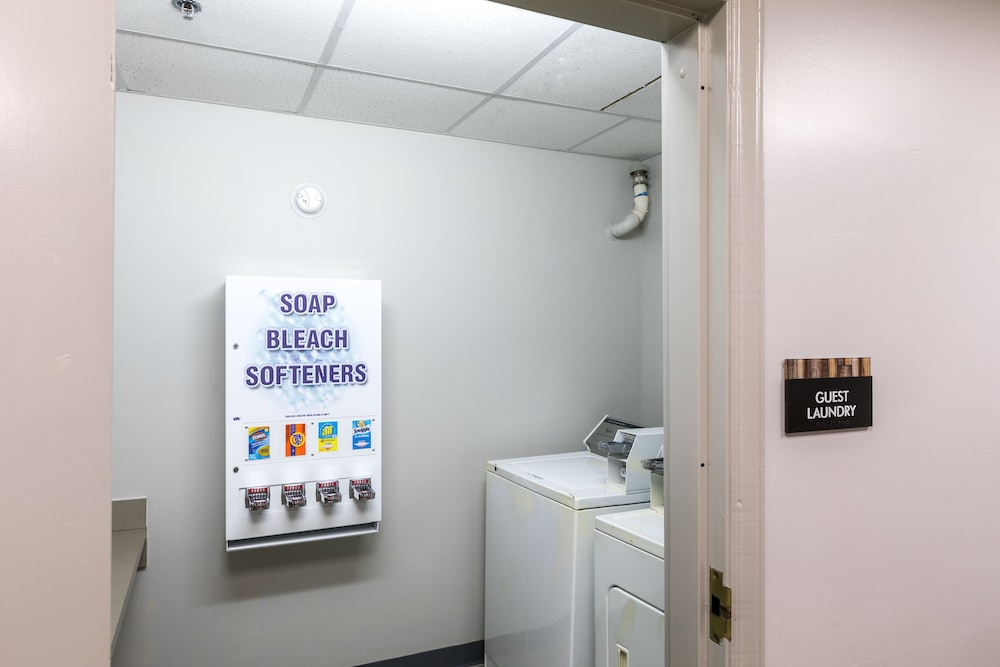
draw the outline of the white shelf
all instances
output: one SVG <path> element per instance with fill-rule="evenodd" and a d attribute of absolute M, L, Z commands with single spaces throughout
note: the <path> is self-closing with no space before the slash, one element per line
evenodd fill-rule
<path fill-rule="evenodd" d="M 110 623 L 111 631 L 111 654 L 113 655 L 125 609 L 128 603 L 137 570 L 146 568 L 146 498 L 112 500 L 111 610 Z"/>

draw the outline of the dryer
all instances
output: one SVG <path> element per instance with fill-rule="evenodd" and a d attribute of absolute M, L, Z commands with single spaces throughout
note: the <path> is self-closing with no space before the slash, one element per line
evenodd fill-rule
<path fill-rule="evenodd" d="M 594 519 L 603 514 L 649 506 L 649 472 L 642 469 L 641 459 L 653 456 L 662 448 L 663 428 L 640 428 L 606 417 L 585 440 L 585 451 L 491 461 L 487 463 L 486 506 L 485 656 L 487 667 L 592 667 L 594 663 L 593 565 Z"/>
<path fill-rule="evenodd" d="M 663 458 L 643 461 L 651 471 L 651 503 L 649 508 L 601 515 L 595 521 L 594 556 L 594 599 L 596 667 L 663 667 L 666 663 L 666 646 L 667 636 L 664 576 L 665 568 L 663 480 Z"/>

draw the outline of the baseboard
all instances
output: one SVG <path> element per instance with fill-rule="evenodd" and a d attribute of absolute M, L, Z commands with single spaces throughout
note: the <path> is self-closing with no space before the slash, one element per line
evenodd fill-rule
<path fill-rule="evenodd" d="M 359 667 L 477 667 L 483 664 L 484 648 L 484 641 L 481 640 L 462 645 L 449 647 L 426 652 L 358 666 Z"/>

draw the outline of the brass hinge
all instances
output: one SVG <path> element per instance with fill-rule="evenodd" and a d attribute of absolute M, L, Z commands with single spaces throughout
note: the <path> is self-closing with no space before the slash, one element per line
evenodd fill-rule
<path fill-rule="evenodd" d="M 710 593 L 711 597 L 710 614 L 710 639 L 717 644 L 721 644 L 723 639 L 732 640 L 732 590 L 723 585 L 723 572 L 710 567 Z"/>

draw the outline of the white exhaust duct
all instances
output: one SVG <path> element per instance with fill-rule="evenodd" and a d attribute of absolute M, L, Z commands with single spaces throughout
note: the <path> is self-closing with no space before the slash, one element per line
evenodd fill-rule
<path fill-rule="evenodd" d="M 647 187 L 648 179 L 648 167 L 643 163 L 636 163 L 631 166 L 630 171 L 633 181 L 633 188 L 634 194 L 633 198 L 634 206 L 631 212 L 621 221 L 608 227 L 607 232 L 608 236 L 613 239 L 618 239 L 630 233 L 640 225 L 648 212 L 649 202 Z"/>

